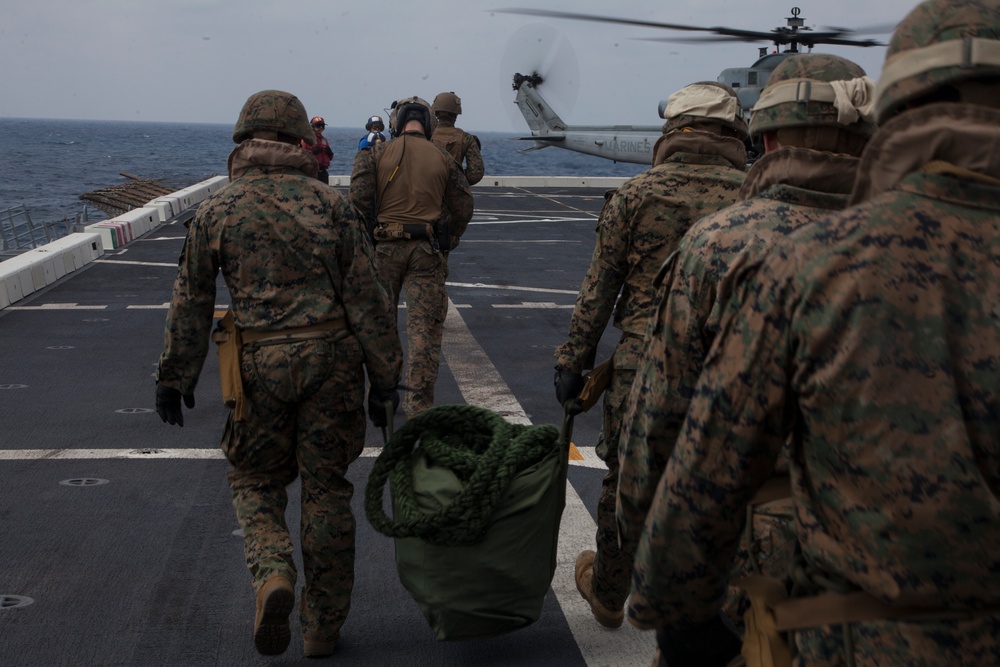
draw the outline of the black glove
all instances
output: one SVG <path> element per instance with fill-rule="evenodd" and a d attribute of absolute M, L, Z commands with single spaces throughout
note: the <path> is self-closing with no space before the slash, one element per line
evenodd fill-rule
<path fill-rule="evenodd" d="M 728 628 L 720 617 L 717 616 L 708 621 L 698 624 L 658 630 L 656 635 L 661 657 L 660 664 L 672 667 L 724 667 L 740 654 L 742 642 L 733 631 Z"/>
<path fill-rule="evenodd" d="M 554 381 L 556 396 L 559 405 L 566 406 L 567 402 L 573 402 L 569 409 L 569 415 L 576 415 L 582 413 L 582 407 L 577 399 L 584 386 L 584 380 L 581 373 L 566 370 L 562 370 L 557 368 L 555 372 Z"/>
<path fill-rule="evenodd" d="M 323 147 L 318 145 L 314 145 L 311 150 L 311 152 L 315 155 L 320 155 L 323 151 Z"/>
<path fill-rule="evenodd" d="M 156 388 L 156 398 L 155 403 L 157 412 L 163 421 L 172 425 L 174 424 L 183 427 L 183 416 L 181 408 L 181 401 L 182 395 L 180 391 L 157 383 Z M 183 395 L 184 403 L 189 409 L 195 408 L 195 399 L 193 394 Z"/>
<path fill-rule="evenodd" d="M 324 151 L 327 156 L 331 158 L 335 155 L 334 154 L 332 150 L 329 146 L 325 146 L 327 147 L 324 147 Z"/>
<path fill-rule="evenodd" d="M 384 404 L 387 400 L 391 401 L 393 415 L 396 412 L 400 403 L 400 396 L 398 390 L 394 387 L 387 389 L 381 389 L 371 388 L 368 397 L 368 403 L 369 417 L 372 423 L 377 427 L 385 427 L 387 424 L 387 418 L 386 409 Z"/>

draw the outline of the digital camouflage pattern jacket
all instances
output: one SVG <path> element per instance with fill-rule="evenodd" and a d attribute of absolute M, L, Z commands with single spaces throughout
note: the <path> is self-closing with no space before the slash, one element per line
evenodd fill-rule
<path fill-rule="evenodd" d="M 481 152 L 481 146 L 478 137 L 454 126 L 453 121 L 439 119 L 438 124 L 433 133 L 431 139 L 433 143 L 450 154 L 462 168 L 470 186 L 481 181 L 485 173 L 485 167 Z"/>
<path fill-rule="evenodd" d="M 592 366 L 600 338 L 614 310 L 614 325 L 625 334 L 615 354 L 614 366 L 618 368 L 635 368 L 656 293 L 653 280 L 663 262 L 676 248 L 679 241 L 693 221 L 735 202 L 745 175 L 746 156 L 742 141 L 702 131 L 674 130 L 662 139 L 668 148 L 663 162 L 629 179 L 608 198 L 598 219 L 596 243 L 591 263 L 580 288 L 570 325 L 568 340 L 557 348 L 555 356 L 557 369 L 579 372 Z"/>
<path fill-rule="evenodd" d="M 202 203 L 188 229 L 167 318 L 164 349 L 158 366 L 158 381 L 185 394 L 193 392 L 206 356 L 216 301 L 216 278 L 220 270 L 231 294 L 236 326 L 243 331 L 276 331 L 344 318 L 363 348 L 369 380 L 374 387 L 394 387 L 399 378 L 402 359 L 400 343 L 386 293 L 377 280 L 371 243 L 344 198 L 335 190 L 315 180 L 316 162 L 312 154 L 294 145 L 257 139 L 243 141 L 229 156 L 230 185 Z"/>
<path fill-rule="evenodd" d="M 855 188 L 858 206 L 800 229 L 777 244 L 759 264 L 740 304 L 735 301 L 707 358 L 680 436 L 666 470 L 656 515 L 640 541 L 637 562 L 657 562 L 657 582 L 651 595 L 643 568 L 636 571 L 629 615 L 643 622 L 675 627 L 706 620 L 717 611 L 741 529 L 743 506 L 771 472 L 785 442 L 793 436 L 790 468 L 804 575 L 839 589 L 864 591 L 888 603 L 948 612 L 968 612 L 968 618 L 917 622 L 862 622 L 849 625 L 854 665 L 1000 664 L 1000 657 L 1000 410 L 1000 159 L 1000 109 L 945 103 L 904 111 L 880 127 L 863 156 Z M 839 625 L 794 632 L 797 665 L 844 664 L 845 638 Z"/>
<path fill-rule="evenodd" d="M 741 268 L 760 259 L 775 238 L 785 236 L 800 227 L 846 207 L 860 160 L 856 157 L 785 146 L 762 157 L 750 168 L 739 195 L 740 202 L 695 222 L 679 244 L 678 251 L 664 277 L 656 312 L 649 320 L 645 348 L 625 411 L 619 455 L 621 470 L 619 481 L 618 517 L 621 540 L 632 548 L 637 543 L 659 482 L 681 429 L 704 358 L 718 331 L 723 308 L 735 290 L 734 279 Z"/>

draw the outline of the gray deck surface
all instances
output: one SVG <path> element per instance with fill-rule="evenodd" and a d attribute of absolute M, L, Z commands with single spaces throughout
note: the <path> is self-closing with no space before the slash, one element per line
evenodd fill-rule
<path fill-rule="evenodd" d="M 217 362 L 211 351 L 183 429 L 164 425 L 154 411 L 154 369 L 163 341 L 163 324 L 185 228 L 174 221 L 0 312 L 0 665 L 279 665 L 305 662 L 294 612 L 292 646 L 279 658 L 260 657 L 252 646 L 253 594 L 225 478 L 228 465 L 217 450 L 226 414 L 219 398 Z M 476 215 L 459 248 L 450 257 L 449 295 L 454 308 L 448 313 L 437 404 L 476 402 L 532 423 L 557 423 L 561 415 L 552 390 L 553 350 L 566 336 L 573 303 L 593 250 L 595 223 L 603 202 L 603 189 L 476 188 Z M 332 662 L 343 665 L 648 665 L 653 654 L 653 637 L 627 626 L 612 632 L 598 626 L 573 586 L 572 562 L 580 549 L 593 547 L 594 511 L 604 466 L 592 455 L 600 424 L 599 407 L 576 419 L 574 441 L 585 459 L 571 464 L 557 573 L 538 623 L 495 639 L 438 643 L 395 572 L 392 540 L 374 532 L 362 513 L 364 488 L 382 435 L 369 427 L 365 454 L 350 469 L 358 527 L 356 581 L 351 612 Z M 289 525 L 298 530 L 297 483 L 290 488 Z M 612 350 L 618 332 L 607 330 L 599 359 Z M 69 480 L 107 480 L 99 484 L 63 484 Z M 229 303 L 224 287 L 218 297 L 220 307 Z"/>

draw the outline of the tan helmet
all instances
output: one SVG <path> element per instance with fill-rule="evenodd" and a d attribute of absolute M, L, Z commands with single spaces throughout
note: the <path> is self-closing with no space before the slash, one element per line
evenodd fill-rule
<path fill-rule="evenodd" d="M 424 100 L 416 96 L 401 99 L 392 103 L 390 114 L 390 133 L 394 138 L 402 133 L 404 127 L 409 120 L 418 120 L 423 125 L 426 138 L 430 139 L 437 124 L 437 121 L 430 105 Z"/>
<path fill-rule="evenodd" d="M 762 133 L 789 128 L 832 127 L 868 137 L 874 133 L 873 109 L 874 83 L 860 66 L 847 59 L 829 54 L 810 54 L 788 56 L 773 70 L 757 102 L 750 113 L 749 130 L 751 136 L 757 141 Z"/>
<path fill-rule="evenodd" d="M 1000 0 L 927 0 L 913 9 L 896 27 L 887 49 L 885 62 L 876 90 L 876 113 L 879 124 L 902 110 L 906 105 L 950 85 L 974 79 L 1000 76 Z"/>
<path fill-rule="evenodd" d="M 239 143 L 259 132 L 270 132 L 281 133 L 304 141 L 311 146 L 315 141 L 315 135 L 304 107 L 297 97 L 287 92 L 276 90 L 266 90 L 251 95 L 244 104 L 233 131 L 233 141 Z"/>
<path fill-rule="evenodd" d="M 673 94 L 659 106 L 660 116 L 666 120 L 663 129 L 664 133 L 688 127 L 696 127 L 707 123 L 718 124 L 733 131 L 743 139 L 747 139 L 747 127 L 741 116 L 741 108 L 735 91 L 727 85 L 712 81 L 702 81 L 688 85 Z"/>
<path fill-rule="evenodd" d="M 435 113 L 444 112 L 455 114 L 456 116 L 462 114 L 461 99 L 453 92 L 442 92 L 437 95 L 433 101 L 432 108 Z"/>

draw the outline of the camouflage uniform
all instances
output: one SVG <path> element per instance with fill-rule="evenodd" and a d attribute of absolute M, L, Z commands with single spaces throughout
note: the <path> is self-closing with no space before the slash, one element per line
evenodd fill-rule
<path fill-rule="evenodd" d="M 389 294 L 390 302 L 397 305 L 400 294 L 405 295 L 407 306 L 406 324 L 408 347 L 403 408 L 408 417 L 432 406 L 448 300 L 445 283 L 448 272 L 447 254 L 458 242 L 473 214 L 473 202 L 470 188 L 457 163 L 418 132 L 404 132 L 393 140 L 356 154 L 350 189 L 350 201 L 358 214 L 375 234 L 379 279 Z M 383 236 L 376 224 L 412 225 L 428 229 L 441 217 L 448 220 L 452 240 L 449 248 L 442 249 L 431 231 L 417 238 Z"/>
<path fill-rule="evenodd" d="M 470 134 L 455 126 L 455 119 L 440 117 L 432 139 L 435 144 L 450 154 L 460 166 L 464 164 L 463 172 L 467 179 L 470 186 L 482 181 L 485 171 L 484 162 L 482 157 L 480 140 L 474 135 Z"/>
<path fill-rule="evenodd" d="M 853 155 L 783 144 L 757 161 L 749 171 L 739 194 L 740 202 L 695 222 L 681 241 L 663 285 L 655 314 L 649 320 L 645 349 L 624 412 L 619 454 L 621 461 L 617 511 L 622 544 L 633 550 L 640 539 L 651 505 L 658 511 L 666 509 L 654 503 L 659 483 L 681 429 L 703 361 L 719 329 L 723 307 L 736 290 L 735 277 L 742 268 L 760 260 L 774 239 L 846 207 L 860 159 Z M 807 114 L 803 103 L 792 102 L 754 111 L 750 123 L 751 134 L 803 127 L 830 127 L 832 132 L 798 137 L 804 144 L 822 149 L 830 145 L 853 144 L 852 152 L 858 155 L 875 124 L 860 117 L 849 123 L 838 123 L 834 105 L 813 101 Z M 786 581 L 796 539 L 790 501 L 776 500 L 756 506 L 753 520 L 754 544 L 741 543 L 734 577 L 757 570 Z M 784 81 L 811 79 L 814 92 L 823 81 L 857 81 L 866 74 L 859 66 L 836 56 L 805 54 L 785 60 L 769 78 L 769 90 Z M 636 561 L 637 579 L 643 582 L 642 596 L 653 599 L 659 594 L 655 562 Z M 741 617 L 742 596 L 732 589 L 725 609 L 736 623 Z M 787 461 L 781 461 L 774 473 L 787 476 Z M 871 82 L 867 79 L 864 90 L 870 95 Z"/>
<path fill-rule="evenodd" d="M 740 304 L 736 299 L 709 354 L 663 482 L 662 508 L 640 543 L 638 559 L 658 563 L 657 596 L 634 595 L 629 614 L 679 627 L 705 620 L 716 613 L 740 531 L 742 508 L 770 473 L 787 437 L 792 436 L 791 476 L 804 583 L 813 582 L 812 590 L 859 591 L 904 610 L 903 618 L 818 626 L 792 632 L 798 665 L 1000 665 L 1000 423 L 1000 387 L 996 367 L 1000 352 L 1000 326 L 995 310 L 1000 299 L 1000 121 L 996 77 L 1000 75 L 1000 4 L 995 0 L 933 0 L 917 7 L 896 29 L 878 87 L 880 128 L 862 158 L 850 209 L 792 233 L 760 262 Z M 927 58 L 928 44 L 955 47 Z M 980 76 L 970 87 L 943 87 Z M 922 608 L 938 619 L 915 615 Z"/>
<path fill-rule="evenodd" d="M 296 145 L 253 138 L 241 141 L 228 160 L 231 185 L 202 204 L 188 230 L 166 322 L 165 347 L 158 365 L 158 383 L 192 394 L 207 353 L 216 300 L 216 275 L 221 271 L 230 292 L 236 324 L 243 332 L 274 332 L 344 319 L 348 328 L 330 331 L 326 337 L 279 344 L 244 345 L 241 372 L 248 403 L 247 421 L 228 420 L 221 447 L 233 467 L 228 476 L 236 514 L 245 535 L 246 557 L 256 591 L 275 574 L 295 582 L 293 548 L 285 520 L 286 486 L 301 474 L 301 526 L 304 582 L 300 621 L 304 634 L 334 641 L 348 613 L 353 580 L 355 522 L 350 505 L 353 488 L 345 476 L 349 464 L 359 456 L 364 446 L 364 368 L 373 387 L 393 387 L 399 378 L 402 355 L 386 294 L 377 281 L 371 244 L 342 196 L 313 178 L 318 167 L 313 156 Z M 265 100 L 281 91 L 266 91 L 254 97 Z"/>
<path fill-rule="evenodd" d="M 485 171 L 479 138 L 456 127 L 457 115 L 461 114 L 461 99 L 453 93 L 440 93 L 434 100 L 432 107 L 437 119 L 437 125 L 432 136 L 433 143 L 451 155 L 461 167 L 464 163 L 463 172 L 470 186 L 482 181 Z"/>
<path fill-rule="evenodd" d="M 623 331 L 613 355 L 613 373 L 603 401 L 603 430 L 596 451 L 609 468 L 603 482 L 597 513 L 597 555 L 594 563 L 593 588 L 595 597 L 609 610 L 620 610 L 624 607 L 632 564 L 632 549 L 619 549 L 615 517 L 615 501 L 618 472 L 618 438 L 624 401 L 632 384 L 637 363 L 642 352 L 646 323 L 653 309 L 655 293 L 653 279 L 664 260 L 672 253 L 692 222 L 734 202 L 744 177 L 746 157 L 742 140 L 710 132 L 669 127 L 657 145 L 658 161 L 652 168 L 630 179 L 608 197 L 597 224 L 597 239 L 592 261 L 582 284 L 571 320 L 568 340 L 556 349 L 556 369 L 577 372 L 592 367 L 599 340 L 614 310 L 614 326 Z"/>

